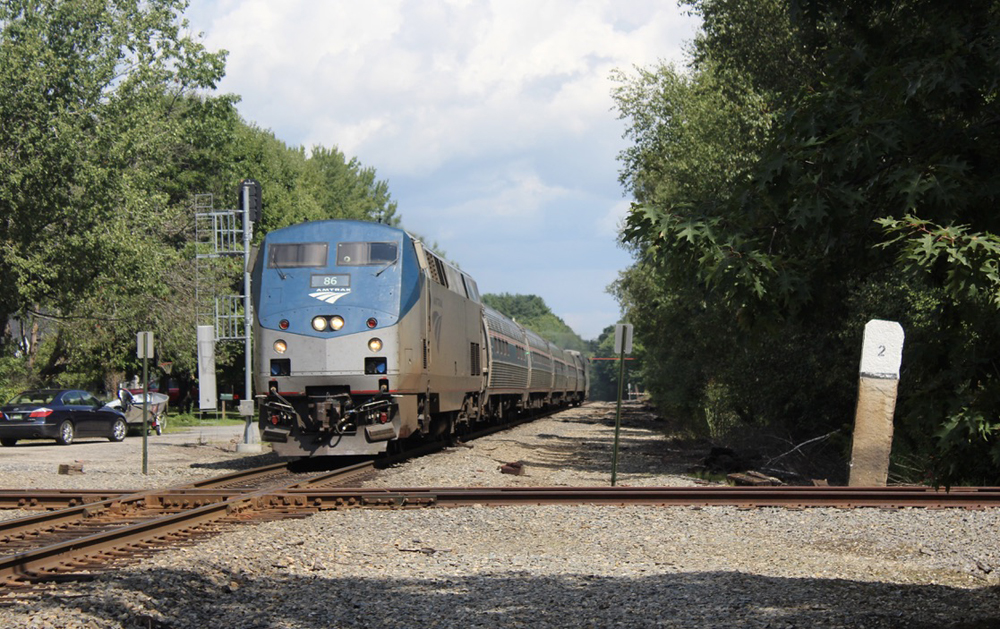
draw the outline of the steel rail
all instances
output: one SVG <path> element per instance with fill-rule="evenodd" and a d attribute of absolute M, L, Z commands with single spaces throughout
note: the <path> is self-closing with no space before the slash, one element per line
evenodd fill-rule
<path fill-rule="evenodd" d="M 232 473 L 195 482 L 177 486 L 176 489 L 191 488 L 212 488 L 219 487 L 239 482 L 245 482 L 255 480 L 272 475 L 287 470 L 287 463 L 277 463 L 250 469 L 237 471 Z"/>
<path fill-rule="evenodd" d="M 433 506 L 439 507 L 525 505 L 644 505 L 693 507 L 726 506 L 745 508 L 779 507 L 784 508 L 834 507 L 841 508 L 873 507 L 878 508 L 1000 508 L 1000 488 L 964 488 L 947 491 L 923 487 L 888 488 L 800 487 L 554 487 L 546 488 L 497 487 L 451 488 L 372 488 L 299 489 L 276 491 L 258 498 L 266 506 L 305 505 L 320 509 L 333 509 L 359 507 L 414 508 Z"/>
<path fill-rule="evenodd" d="M 175 492 L 188 489 L 192 490 L 222 487 L 239 483 L 253 482 L 274 475 L 287 469 L 287 463 L 278 463 L 251 469 L 238 471 L 194 482 L 170 487 L 165 490 L 107 489 L 0 489 L 0 509 L 58 509 L 112 501 L 121 497 L 161 491 Z"/>
<path fill-rule="evenodd" d="M 27 510 L 64 508 L 100 502 L 113 499 L 123 495 L 138 493 L 133 489 L 6 489 L 0 491 L 0 509 L 6 510 L 23 509 Z"/>
<path fill-rule="evenodd" d="M 781 506 L 795 503 L 791 496 L 808 495 L 812 503 L 841 501 L 847 506 L 862 499 L 867 506 L 892 505 L 892 501 L 918 493 L 942 496 L 939 490 L 921 486 L 839 488 L 835 487 L 820 488 L 808 486 L 785 486 L 781 487 L 714 487 L 665 489 L 673 504 L 745 504 L 768 497 L 773 501 L 779 500 Z M 30 490 L 0 491 L 0 504 L 17 504 L 18 508 L 90 507 L 100 508 L 131 494 L 141 493 L 148 496 L 150 507 L 173 510 L 192 508 L 249 493 L 247 489 L 235 488 L 211 489 L 215 485 L 225 485 L 226 482 L 210 479 L 197 483 L 144 492 L 127 492 L 121 497 L 113 490 Z M 980 487 L 957 487 L 943 492 L 950 505 L 964 504 L 978 500 L 991 500 L 993 495 L 1000 493 L 1000 488 Z M 0 522 L 0 537 L 10 534 L 12 523 L 21 521 L 38 523 L 46 521 L 46 515 Z M 534 491 L 562 492 L 566 493 L 588 491 L 600 488 L 540 487 Z M 647 492 L 653 488 L 633 487 L 617 487 L 617 495 L 626 496 L 633 492 Z M 455 487 L 419 488 L 421 492 L 442 493 L 455 491 Z M 414 492 L 414 488 L 392 488 L 385 490 L 367 490 L 371 491 Z M 494 492 L 523 491 L 519 488 L 493 488 Z M 322 480 L 309 480 L 311 486 L 319 485 L 324 477 L 314 477 Z M 331 472 L 328 477 L 343 479 L 340 472 Z M 928 504 L 929 497 L 915 498 L 922 504 Z M 688 501 L 679 497 L 688 494 L 695 496 Z M 295 485 L 291 485 L 285 491 L 295 493 Z M 726 502 L 725 495 L 732 495 L 732 502 Z M 61 516 L 63 521 L 71 519 Z"/>
<path fill-rule="evenodd" d="M 147 492 L 141 492 L 132 494 L 122 495 L 97 502 L 74 506 L 9 520 L 0 521 L 0 541 L 16 538 L 47 531 L 51 531 L 72 525 L 111 511 L 118 512 L 135 509 L 144 504 Z"/>
<path fill-rule="evenodd" d="M 133 489 L 0 489 L 0 509 L 44 509 L 51 510 L 105 502 L 123 496 L 149 492 Z M 164 490 L 151 490 L 168 492 L 175 495 L 184 490 L 216 488 L 259 480 L 286 470 L 289 466 L 283 462 L 235 472 L 190 483 L 170 487 Z M 389 466 L 419 455 L 438 451 L 449 446 L 443 442 L 435 442 L 422 445 L 408 451 L 374 460 L 377 467 Z M 553 413 L 553 411 L 537 413 L 502 424 L 488 426 L 462 436 L 461 440 L 471 440 L 513 428 Z"/>
<path fill-rule="evenodd" d="M 128 526 L 46 546 L 17 554 L 0 557 L 0 579 L 44 580 L 46 576 L 58 572 L 60 568 L 83 565 L 93 560 L 94 555 L 113 550 L 118 550 L 138 542 L 145 542 L 158 537 L 164 538 L 170 534 L 225 516 L 232 512 L 233 501 L 229 500 L 132 524 Z"/>
<path fill-rule="evenodd" d="M 209 523 L 253 511 L 257 513 L 279 511 L 288 517 L 325 509 L 364 508 L 398 509 L 402 508 L 525 505 L 643 505 L 696 507 L 725 506 L 744 508 L 778 507 L 783 508 L 833 507 L 842 508 L 874 507 L 879 508 L 1000 508 L 1000 488 L 982 487 L 942 490 L 925 487 L 866 488 L 824 487 L 537 487 L 325 488 L 323 484 L 341 480 L 347 475 L 369 472 L 373 464 L 369 462 L 275 488 L 217 492 L 217 502 L 162 515 L 107 531 L 0 558 L 0 578 L 8 580 L 49 580 L 69 570 L 92 566 L 101 562 L 103 556 L 117 556 L 158 542 L 165 543 Z M 188 488 L 177 495 L 185 496 L 208 495 L 208 491 Z M 117 510 L 113 503 L 104 509 Z M 94 509 L 93 504 L 78 509 Z"/>
<path fill-rule="evenodd" d="M 138 545 L 165 541 L 179 534 L 250 509 L 258 508 L 260 498 L 276 490 L 270 487 L 256 490 L 238 490 L 218 493 L 219 500 L 177 512 L 157 515 L 162 500 L 170 495 L 168 491 L 156 490 L 123 497 L 93 505 L 81 506 L 0 523 L 0 535 L 9 535 L 38 529 L 40 525 L 53 529 L 98 513 L 135 513 L 139 506 L 150 507 L 145 511 L 153 516 L 145 520 L 14 554 L 0 557 L 0 580 L 45 580 L 69 570 L 99 562 L 98 558 L 109 553 L 119 554 L 125 549 Z M 336 482 L 340 478 L 348 478 L 369 472 L 373 467 L 370 461 L 284 485 L 284 489 L 308 487 Z M 302 510 L 296 499 L 286 499 L 288 505 Z M 181 487 L 181 495 L 191 496 L 192 488 Z"/>

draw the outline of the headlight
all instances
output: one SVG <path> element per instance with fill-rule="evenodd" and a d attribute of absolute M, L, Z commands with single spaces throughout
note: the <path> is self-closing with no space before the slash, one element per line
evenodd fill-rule
<path fill-rule="evenodd" d="M 369 349 L 373 352 L 379 352 L 382 348 L 382 341 L 377 338 L 373 338 L 369 340 L 368 345 Z"/>
<path fill-rule="evenodd" d="M 285 341 L 281 340 L 276 340 L 273 345 L 273 348 L 276 353 L 281 354 L 285 353 L 287 349 L 287 345 Z"/>
<path fill-rule="evenodd" d="M 327 328 L 327 321 L 325 317 L 316 316 L 312 320 L 312 326 L 314 330 L 322 332 Z"/>
<path fill-rule="evenodd" d="M 330 320 L 330 327 L 335 331 L 339 330 L 343 327 L 345 322 L 343 318 L 339 316 L 333 316 Z"/>

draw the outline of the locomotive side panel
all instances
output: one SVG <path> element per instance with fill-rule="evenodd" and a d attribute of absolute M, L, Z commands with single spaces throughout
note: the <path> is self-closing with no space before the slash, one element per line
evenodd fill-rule
<path fill-rule="evenodd" d="M 430 413 L 457 413 L 467 407 L 470 398 L 478 397 L 482 389 L 482 367 L 479 361 L 483 340 L 480 322 L 482 306 L 469 296 L 464 276 L 432 253 L 424 251 L 427 263 L 427 355 Z"/>

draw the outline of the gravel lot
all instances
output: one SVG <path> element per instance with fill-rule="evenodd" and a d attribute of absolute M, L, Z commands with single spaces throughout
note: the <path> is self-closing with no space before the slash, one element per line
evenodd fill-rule
<path fill-rule="evenodd" d="M 315 629 L 330 627 L 773 627 L 948 627 L 963 629 L 1000 627 L 1000 552 L 996 541 L 1000 512 L 952 510 L 662 508 L 646 507 L 542 507 L 325 512 L 306 519 L 245 527 L 190 548 L 167 551 L 91 582 L 52 591 L 41 599 L 0 607 L 0 627 L 289 627 Z M 477 485 L 608 485 L 614 405 L 592 404 L 385 471 L 369 484 L 388 486 Z M 4 486 L 66 487 L 75 482 L 104 487 L 135 487 L 167 484 L 266 462 L 271 456 L 235 454 L 239 430 L 217 436 L 178 435 L 150 450 L 156 473 L 144 478 L 118 447 L 134 448 L 142 440 L 131 436 L 124 444 L 78 445 L 55 454 L 84 460 L 84 475 L 60 476 L 40 446 L 0 450 Z M 663 422 L 632 412 L 623 427 L 618 479 L 620 485 L 680 485 L 694 482 L 682 474 L 697 458 L 665 439 Z M 499 466 L 521 460 L 525 475 L 500 474 Z"/>

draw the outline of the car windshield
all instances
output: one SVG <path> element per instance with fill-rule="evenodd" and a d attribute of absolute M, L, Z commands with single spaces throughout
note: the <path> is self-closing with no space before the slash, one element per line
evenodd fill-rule
<path fill-rule="evenodd" d="M 54 391 L 26 391 L 16 396 L 7 403 L 11 405 L 24 404 L 51 404 L 58 392 Z"/>

